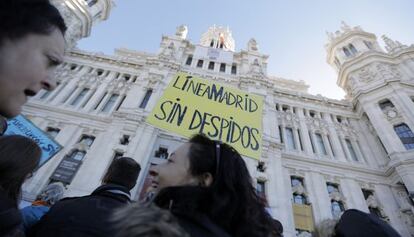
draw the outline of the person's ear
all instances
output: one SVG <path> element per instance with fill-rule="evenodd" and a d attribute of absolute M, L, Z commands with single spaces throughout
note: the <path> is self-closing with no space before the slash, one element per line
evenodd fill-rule
<path fill-rule="evenodd" d="M 200 186 L 204 187 L 208 187 L 212 185 L 213 181 L 213 178 L 211 173 L 207 172 L 205 173 L 203 173 L 200 177 Z"/>

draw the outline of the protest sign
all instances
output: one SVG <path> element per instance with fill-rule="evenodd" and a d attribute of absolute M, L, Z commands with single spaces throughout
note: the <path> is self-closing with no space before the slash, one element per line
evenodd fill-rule
<path fill-rule="evenodd" d="M 22 115 L 16 117 L 7 121 L 7 128 L 4 135 L 21 135 L 29 138 L 33 140 L 38 144 L 42 151 L 41 159 L 40 160 L 39 167 L 52 158 L 56 153 L 62 149 L 62 146 L 35 125 Z"/>
<path fill-rule="evenodd" d="M 244 91 L 209 80 L 204 79 L 180 72 L 173 78 L 147 119 L 147 122 L 155 126 L 184 136 L 189 137 L 197 133 L 202 133 L 215 140 L 219 140 L 233 146 L 241 154 L 252 158 L 259 159 L 261 154 L 262 144 L 262 119 L 263 97 L 245 92 Z"/>

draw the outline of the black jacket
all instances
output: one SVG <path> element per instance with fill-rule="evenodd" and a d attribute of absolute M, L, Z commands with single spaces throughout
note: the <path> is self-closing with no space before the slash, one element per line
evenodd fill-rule
<path fill-rule="evenodd" d="M 13 232 L 17 230 L 19 230 L 19 228 L 22 223 L 22 218 L 20 212 L 17 208 L 15 203 L 4 193 L 3 189 L 0 188 L 0 236 L 4 236 Z"/>
<path fill-rule="evenodd" d="M 114 236 L 109 219 L 114 210 L 130 203 L 129 190 L 122 186 L 111 184 L 103 185 L 98 188 L 89 196 L 62 199 L 62 200 L 55 204 L 29 232 L 29 236 L 54 237 L 76 237 L 97 236 L 101 237 L 110 236 Z"/>
<path fill-rule="evenodd" d="M 347 209 L 342 215 L 335 228 L 335 232 L 337 237 L 395 237 L 401 237 L 399 233 L 395 230 L 387 223 L 376 216 L 372 214 L 365 213 L 361 211 L 354 209 Z"/>
<path fill-rule="evenodd" d="M 170 210 L 173 215 L 177 218 L 180 225 L 182 227 L 189 233 L 191 237 L 231 237 L 228 233 L 212 221 L 205 213 L 205 208 L 208 208 L 208 195 L 205 188 L 195 187 L 170 187 L 162 190 L 154 199 L 154 203 L 161 208 Z"/>

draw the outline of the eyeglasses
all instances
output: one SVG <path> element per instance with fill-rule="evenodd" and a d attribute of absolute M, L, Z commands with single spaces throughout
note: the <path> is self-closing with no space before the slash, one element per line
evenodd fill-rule
<path fill-rule="evenodd" d="M 221 142 L 219 141 L 215 141 L 215 147 L 216 163 L 216 171 L 215 175 L 216 181 L 218 176 L 219 172 L 220 160 L 221 156 L 220 158 L 221 150 Z"/>

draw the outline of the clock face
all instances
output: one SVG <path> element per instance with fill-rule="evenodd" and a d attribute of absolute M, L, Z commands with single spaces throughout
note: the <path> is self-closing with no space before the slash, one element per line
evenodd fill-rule
<path fill-rule="evenodd" d="M 397 115 L 397 113 L 393 110 L 391 110 L 387 112 L 387 116 L 391 118 L 395 118 Z"/>

